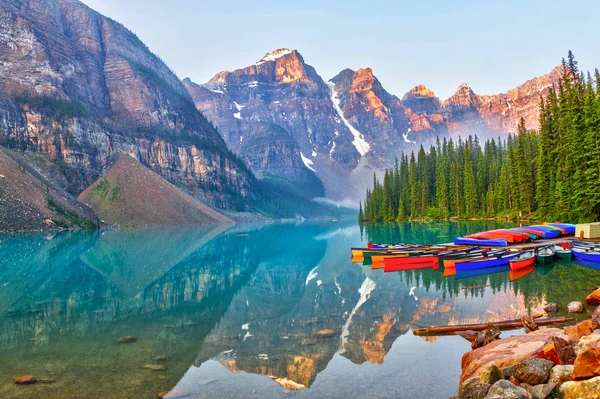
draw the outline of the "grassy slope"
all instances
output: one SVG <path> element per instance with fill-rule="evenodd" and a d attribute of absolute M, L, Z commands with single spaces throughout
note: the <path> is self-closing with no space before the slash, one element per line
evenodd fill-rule
<path fill-rule="evenodd" d="M 90 205 L 105 222 L 123 226 L 139 227 L 152 226 L 163 226 L 230 223 L 230 219 L 195 199 L 170 183 L 131 157 L 122 154 L 102 177 L 80 194 L 79 199 Z"/>

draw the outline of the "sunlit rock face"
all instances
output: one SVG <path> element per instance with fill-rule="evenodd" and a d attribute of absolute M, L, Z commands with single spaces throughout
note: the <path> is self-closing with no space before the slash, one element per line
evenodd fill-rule
<path fill-rule="evenodd" d="M 349 174 L 358 164 L 361 155 L 352 143 L 353 137 L 349 129 L 342 121 L 331 100 L 331 89 L 296 50 L 280 49 L 266 55 L 253 65 L 233 71 L 220 72 L 206 84 L 199 85 L 186 78 L 183 82 L 198 108 L 218 129 L 232 151 L 247 161 L 252 170 L 260 176 L 271 175 L 296 185 L 309 185 L 313 191 L 316 185 L 308 175 L 315 173 L 325 186 L 328 196 L 335 196 L 345 189 L 338 181 L 340 178 L 347 179 Z M 264 143 L 258 147 L 247 143 L 258 141 Z"/>
<path fill-rule="evenodd" d="M 228 152 L 225 143 L 216 131 L 196 109 L 184 86 L 172 71 L 132 33 L 116 22 L 97 13 L 76 0 L 26 0 L 3 2 L 0 8 L 0 90 L 3 94 L 0 104 L 0 144 L 20 150 L 39 153 L 58 167 L 53 170 L 57 179 L 74 194 L 78 194 L 101 174 L 115 153 L 129 153 L 168 179 L 188 188 L 198 196 L 215 204 L 226 205 L 232 199 L 214 189 L 224 192 L 227 184 L 243 195 L 248 194 L 251 177 Z M 213 191 L 207 190 L 209 180 Z"/>
<path fill-rule="evenodd" d="M 451 134 L 464 136 L 476 134 L 485 137 L 510 133 L 515 133 L 521 117 L 525 120 L 525 126 L 529 129 L 539 129 L 539 111 L 540 99 L 546 96 L 553 85 L 556 85 L 562 72 L 561 67 L 555 67 L 551 72 L 543 76 L 534 78 L 504 93 L 493 95 L 478 95 L 465 83 L 461 84 L 455 93 L 442 103 L 445 115 L 448 121 L 448 127 Z"/>

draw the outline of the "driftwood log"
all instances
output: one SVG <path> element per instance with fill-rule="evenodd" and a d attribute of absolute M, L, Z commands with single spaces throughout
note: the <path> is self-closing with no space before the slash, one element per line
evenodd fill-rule
<path fill-rule="evenodd" d="M 412 334 L 421 336 L 428 335 L 434 335 L 453 334 L 459 332 L 464 332 L 469 330 L 478 331 L 486 330 L 488 327 L 488 323 L 483 324 L 468 324 L 460 325 L 438 326 L 433 326 L 426 328 L 414 329 Z M 523 327 L 523 319 L 514 319 L 505 321 L 493 322 L 492 324 L 500 329 L 511 329 Z M 576 318 L 558 317 L 556 318 L 540 319 L 536 319 L 535 323 L 539 326 L 545 325 L 560 324 L 571 322 Z"/>

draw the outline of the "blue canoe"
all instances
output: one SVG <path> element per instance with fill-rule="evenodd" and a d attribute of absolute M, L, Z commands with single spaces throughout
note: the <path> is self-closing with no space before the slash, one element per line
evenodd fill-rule
<path fill-rule="evenodd" d="M 510 259 L 514 258 L 520 255 L 522 253 L 519 252 L 511 254 L 498 257 L 494 257 L 489 259 L 473 260 L 474 261 L 459 262 L 455 263 L 455 268 L 457 271 L 462 270 L 468 270 L 489 268 L 492 267 L 509 265 Z"/>
<path fill-rule="evenodd" d="M 576 226 L 572 224 L 558 223 L 548 223 L 549 226 L 553 226 L 564 230 L 570 235 L 570 234 L 574 234 L 576 230 Z"/>
<path fill-rule="evenodd" d="M 457 270 L 455 275 L 455 279 L 460 279 L 474 277 L 491 274 L 510 271 L 510 266 L 498 266 L 494 267 L 490 267 L 482 269 L 462 270 Z"/>
<path fill-rule="evenodd" d="M 506 247 L 507 243 L 506 239 L 480 239 L 460 237 L 456 237 L 454 241 L 454 245 L 465 245 L 488 246 L 493 246 Z"/>
<path fill-rule="evenodd" d="M 594 251 L 589 252 L 583 249 L 576 248 L 572 248 L 572 252 L 575 258 L 581 260 L 591 262 L 600 263 L 600 252 Z"/>
<path fill-rule="evenodd" d="M 538 231 L 542 233 L 543 233 L 543 238 L 551 239 L 552 238 L 557 238 L 561 236 L 561 234 L 559 231 L 549 227 L 533 226 L 526 226 L 527 229 Z"/>

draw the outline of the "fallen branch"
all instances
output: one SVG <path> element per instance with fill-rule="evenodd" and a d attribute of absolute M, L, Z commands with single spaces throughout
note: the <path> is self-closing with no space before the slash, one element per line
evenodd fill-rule
<path fill-rule="evenodd" d="M 460 325 L 438 326 L 433 326 L 426 328 L 412 330 L 414 335 L 432 335 L 453 334 L 457 332 L 462 332 L 470 330 L 477 331 L 482 331 L 489 327 L 487 323 L 484 324 L 470 324 Z M 523 321 L 520 319 L 512 319 L 514 320 L 509 320 L 491 323 L 496 327 L 503 329 L 511 329 L 523 327 Z M 538 326 L 546 325 L 567 323 L 575 320 L 575 318 L 557 317 L 558 318 L 536 319 L 535 322 Z"/>

